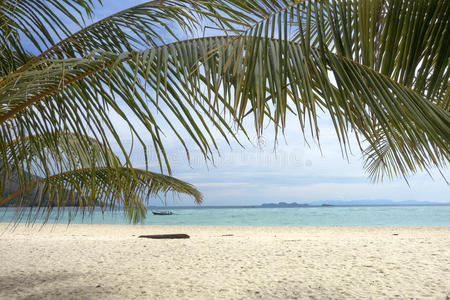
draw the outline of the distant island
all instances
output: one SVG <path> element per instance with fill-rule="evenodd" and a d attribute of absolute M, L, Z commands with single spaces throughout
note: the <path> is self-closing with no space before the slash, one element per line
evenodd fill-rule
<path fill-rule="evenodd" d="M 376 200 L 365 200 L 343 201 L 336 200 L 324 201 L 316 201 L 308 203 L 286 202 L 256 204 L 250 205 L 199 205 L 195 206 L 189 205 L 170 205 L 166 206 L 158 205 L 148 205 L 147 209 L 218 209 L 229 208 L 233 209 L 248 208 L 290 208 L 301 207 L 305 208 L 324 207 L 340 207 L 363 206 L 450 206 L 450 202 L 438 202 L 416 201 L 412 200 L 404 201 L 397 201 L 382 199 Z"/>
<path fill-rule="evenodd" d="M 308 203 L 301 203 L 293 202 L 289 203 L 285 202 L 271 203 L 265 203 L 260 205 L 259 207 L 323 207 L 346 206 L 399 206 L 422 205 L 450 205 L 450 203 L 443 203 L 424 201 L 417 201 L 411 200 L 401 201 L 397 201 L 382 199 L 375 200 L 363 200 L 341 201 L 337 200 L 323 201 L 319 201 Z"/>
<path fill-rule="evenodd" d="M 305 203 L 298 203 L 294 202 L 290 203 L 284 202 L 280 202 L 276 203 L 265 203 L 260 206 L 263 207 L 303 207 L 310 206 L 309 204 Z"/>
<path fill-rule="evenodd" d="M 52 207 L 56 206 L 56 202 L 49 198 L 48 192 L 41 196 L 40 197 L 40 192 L 39 187 L 35 186 L 32 190 L 25 193 L 22 200 L 19 196 L 14 197 L 5 203 L 0 205 L 0 207 L 13 207 L 20 206 L 29 207 L 42 206 L 46 207 L 48 206 Z M 3 176 L 0 176 L 0 184 L 5 185 L 5 190 L 0 195 L 0 200 L 7 197 L 11 193 L 12 193 L 21 189 L 21 185 L 19 180 L 16 174 L 11 174 L 8 179 L 6 183 L 2 181 Z M 41 180 L 42 178 L 25 172 L 25 177 L 32 180 L 37 181 Z M 65 201 L 65 206 L 68 207 L 73 205 L 68 196 Z M 65 193 L 68 195 L 69 191 L 65 189 Z"/>

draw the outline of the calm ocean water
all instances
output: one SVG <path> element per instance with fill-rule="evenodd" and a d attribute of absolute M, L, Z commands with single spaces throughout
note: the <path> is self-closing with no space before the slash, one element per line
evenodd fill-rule
<path fill-rule="evenodd" d="M 390 206 L 378 206 L 376 207 L 320 207 L 298 208 L 197 208 L 193 209 L 181 208 L 170 209 L 175 214 L 168 216 L 160 216 L 152 215 L 150 211 L 143 223 L 149 225 L 224 225 L 291 226 L 450 226 L 450 206 L 404 206 L 400 207 Z M 130 224 L 121 212 L 106 212 L 96 211 L 91 216 L 82 216 L 80 212 L 70 223 L 99 224 Z M 15 214 L 15 209 L 0 208 L 0 222 L 10 222 Z M 53 216 L 47 222 L 67 224 L 68 218 L 67 213 L 56 221 Z M 36 223 L 42 222 L 43 218 L 37 218 Z"/>

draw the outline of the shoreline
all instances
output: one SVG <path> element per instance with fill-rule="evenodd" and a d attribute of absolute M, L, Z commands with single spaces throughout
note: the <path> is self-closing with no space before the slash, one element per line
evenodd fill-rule
<path fill-rule="evenodd" d="M 364 228 L 368 229 L 372 228 L 375 229 L 389 228 L 420 229 L 433 228 L 450 229 L 450 225 L 318 225 L 244 225 L 224 225 L 194 224 L 195 225 L 187 224 L 136 224 L 128 223 L 124 224 L 88 223 L 50 223 L 52 222 L 45 223 L 37 222 L 33 223 L 17 222 L 8 222 L 0 221 L 0 230 L 10 226 L 17 226 L 27 228 L 33 230 L 34 227 L 68 227 L 69 230 L 71 226 L 90 227 L 122 227 L 126 228 L 130 227 L 141 228 L 153 228 L 158 227 L 165 228 L 163 227 L 174 228 L 178 227 L 181 228 L 202 228 L 206 227 L 223 228 L 350 228 Z"/>
<path fill-rule="evenodd" d="M 141 299 L 261 299 L 324 298 L 344 299 L 378 298 L 430 298 L 445 299 L 450 296 L 450 226 L 382 226 L 378 227 L 342 226 L 226 226 L 132 225 L 50 224 L 27 227 L 23 224 L 13 224 L 14 230 L 7 229 L 9 223 L 0 223 L 0 259 L 3 271 L 0 275 L 0 298 L 17 299 L 29 298 L 108 299 L 136 298 Z M 190 239 L 170 240 L 141 239 L 137 235 L 150 234 L 169 234 L 182 233 L 190 235 Z"/>

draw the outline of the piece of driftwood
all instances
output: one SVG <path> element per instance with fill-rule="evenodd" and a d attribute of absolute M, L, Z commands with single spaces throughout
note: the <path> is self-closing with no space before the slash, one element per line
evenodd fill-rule
<path fill-rule="evenodd" d="M 163 234 L 161 235 L 141 235 L 137 238 L 142 238 L 159 239 L 185 239 L 190 238 L 190 236 L 186 234 Z"/>

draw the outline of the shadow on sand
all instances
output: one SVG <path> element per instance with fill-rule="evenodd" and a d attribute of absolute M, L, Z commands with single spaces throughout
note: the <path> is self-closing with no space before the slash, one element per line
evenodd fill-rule
<path fill-rule="evenodd" d="M 97 281 L 92 281 L 92 285 L 78 285 L 79 278 L 84 278 L 87 274 L 80 273 L 56 272 L 47 273 L 43 272 L 32 273 L 28 273 L 16 272 L 18 273 L 5 276 L 0 274 L 0 299 L 100 299 L 105 297 L 112 296 L 113 292 L 111 288 L 102 286 L 101 280 Z"/>

